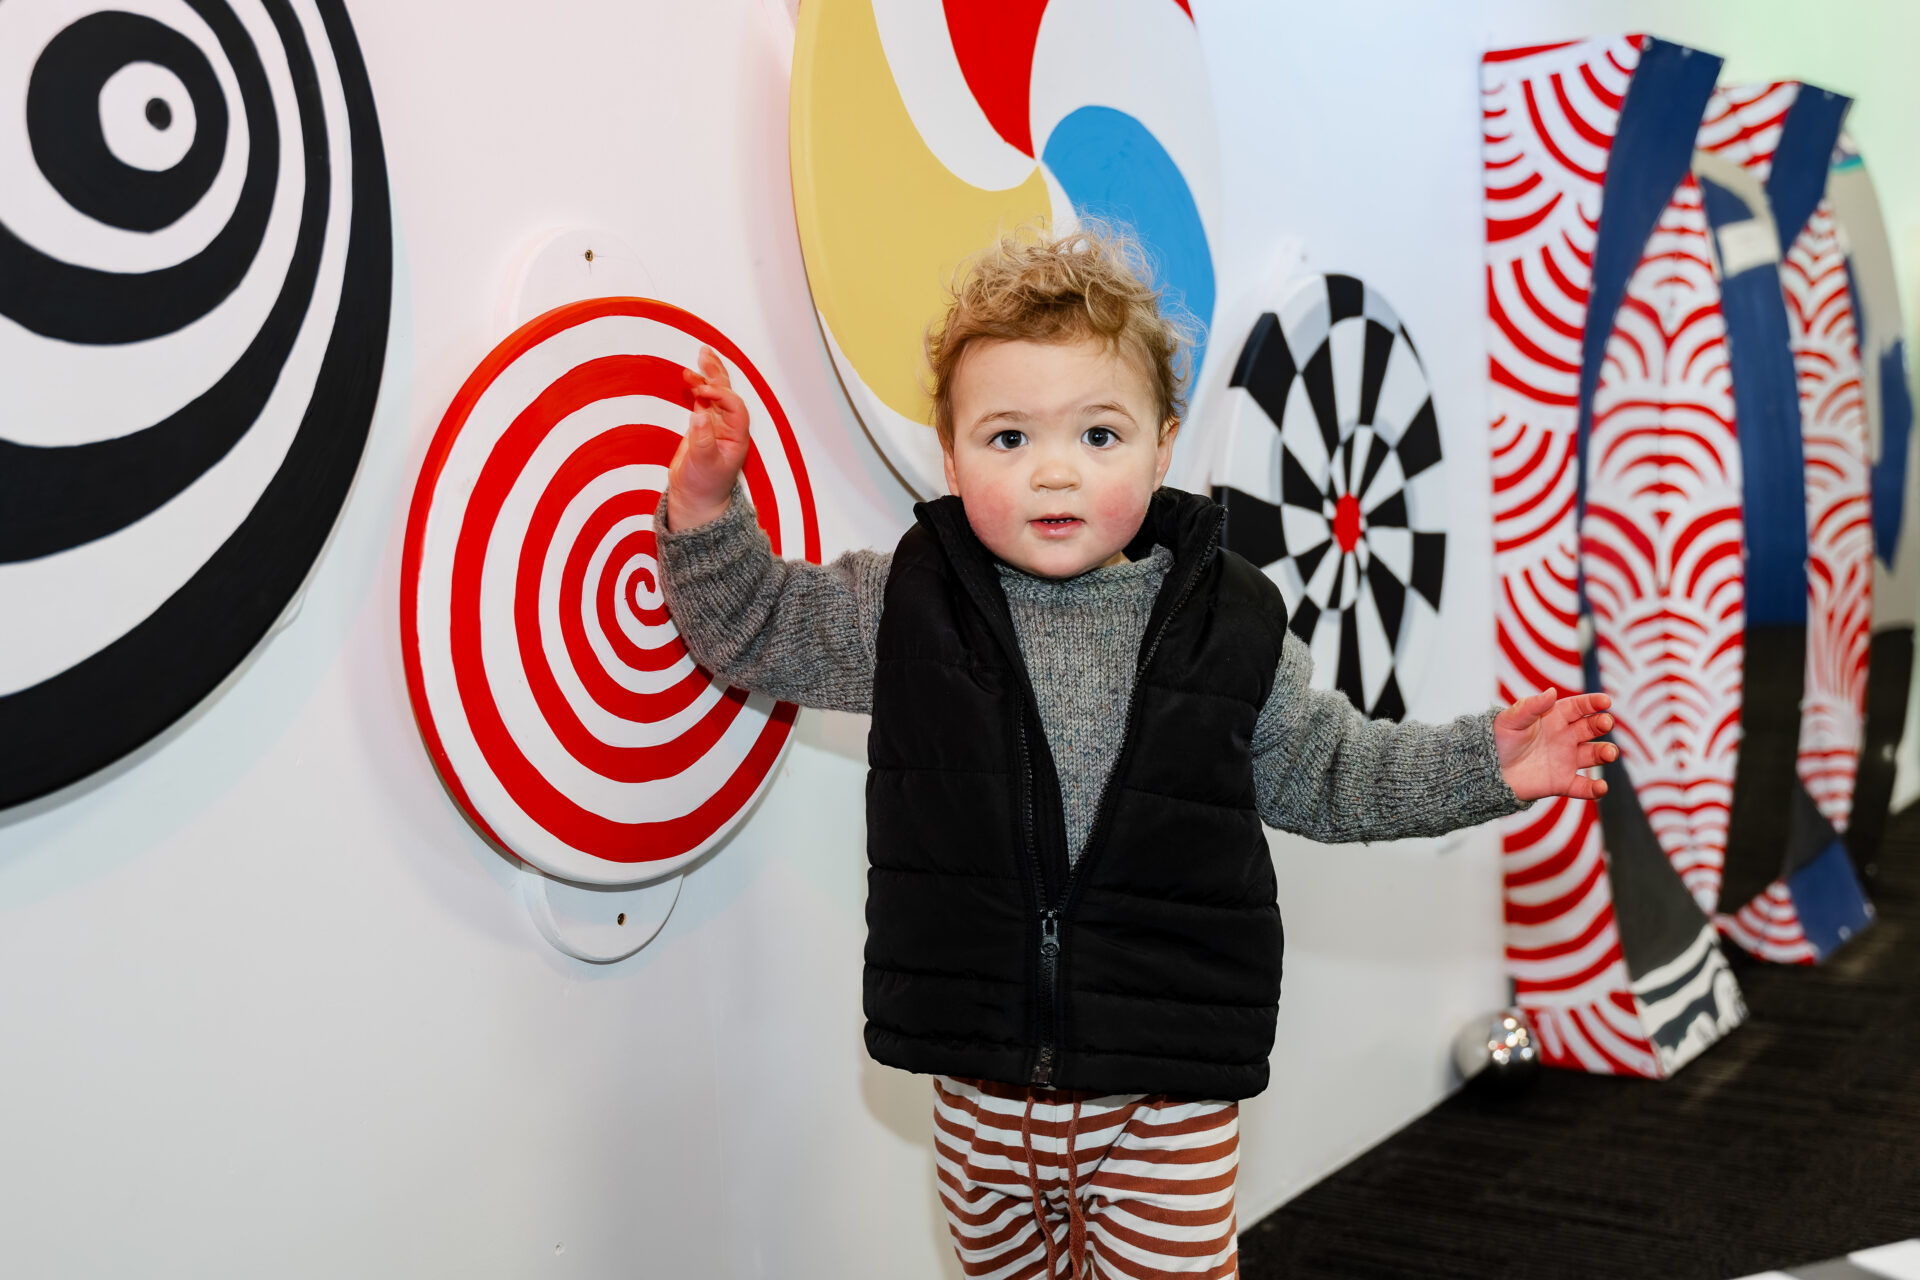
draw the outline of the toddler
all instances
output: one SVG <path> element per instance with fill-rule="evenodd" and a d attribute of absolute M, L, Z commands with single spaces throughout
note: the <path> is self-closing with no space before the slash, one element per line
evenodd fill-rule
<path fill-rule="evenodd" d="M 894 552 L 852 551 L 825 566 L 774 559 L 736 482 L 748 450 L 748 414 L 711 351 L 687 377 L 696 405 L 656 520 L 667 604 L 694 658 L 731 684 L 814 707 L 870 714 L 865 1042 L 878 1062 L 934 1076 L 936 1163 L 952 1237 L 969 1276 L 1234 1276 L 1237 1102 L 1266 1087 L 1281 981 L 1282 932 L 1265 824 L 1328 842 L 1433 835 L 1500 817 L 1550 793 L 1594 798 L 1605 786 L 1578 771 L 1614 758 L 1606 696 L 1538 693 L 1507 708 L 1436 726 L 1366 720 L 1341 694 L 1310 689 L 1310 661 L 1272 581 L 1220 544 L 1223 510 L 1206 498 L 1161 487 L 1180 422 L 1179 337 L 1125 241 L 1093 233 L 1005 238 L 958 277 L 948 312 L 926 341 L 949 496 L 922 505 Z"/>

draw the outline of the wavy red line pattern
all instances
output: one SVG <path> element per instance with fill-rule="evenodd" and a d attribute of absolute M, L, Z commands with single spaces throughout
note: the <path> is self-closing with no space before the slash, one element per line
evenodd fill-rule
<path fill-rule="evenodd" d="M 1812 965 L 1818 957 L 1803 933 L 1787 882 L 1777 880 L 1735 913 L 1717 916 L 1715 922 L 1720 931 L 1752 955 L 1772 963 Z"/>
<path fill-rule="evenodd" d="M 1863 726 L 1871 608 L 1870 465 L 1855 323 L 1846 282 L 1845 254 L 1824 198 L 1789 247 L 1780 269 L 1800 397 L 1809 542 L 1807 658 L 1797 772 L 1820 810 L 1839 830 L 1847 827 Z M 1800 84 L 1789 81 L 1715 89 L 1700 135 L 1700 148 L 1735 160 L 1764 182 Z M 1813 961 L 1784 882 L 1777 882 L 1736 912 L 1716 917 L 1723 932 L 1752 954 L 1784 964 Z"/>
<path fill-rule="evenodd" d="M 1660 846 L 1701 908 L 1710 913 L 1718 901 L 1739 743 L 1744 625 L 1742 482 L 1724 315 L 1710 257 L 1709 232 L 1699 187 L 1689 175 L 1664 211 L 1625 293 L 1599 372 L 1588 452 L 1587 505 L 1581 548 L 1603 687 L 1615 700 L 1623 761 Z"/>
<path fill-rule="evenodd" d="M 1485 177 L 1498 672 L 1503 701 L 1549 685 L 1571 690 L 1580 684 L 1575 525 L 1578 467 L 1575 454 L 1582 345 L 1605 168 L 1622 101 L 1640 55 L 1640 37 L 1619 37 L 1485 57 L 1483 61 L 1483 138 Z M 1507 950 L 1517 1001 L 1533 1017 L 1547 1062 L 1590 1071 L 1653 1076 L 1661 1074 L 1629 991 L 1594 806 L 1554 798 L 1510 819 L 1503 833 Z"/>
<path fill-rule="evenodd" d="M 1777 149 L 1787 114 L 1797 97 L 1799 82 L 1786 81 L 1738 86 L 1722 86 L 1713 91 L 1697 137 L 1696 147 L 1739 163 L 1764 182 L 1770 172 L 1773 155 Z"/>
<path fill-rule="evenodd" d="M 1798 763 L 1799 775 L 1822 814 L 1840 831 L 1848 825 L 1864 723 L 1872 605 L 1873 547 L 1870 502 L 1871 463 L 1856 325 L 1845 254 L 1830 206 L 1823 198 L 1787 253 L 1781 271 L 1801 403 L 1809 548 L 1807 664 Z"/>

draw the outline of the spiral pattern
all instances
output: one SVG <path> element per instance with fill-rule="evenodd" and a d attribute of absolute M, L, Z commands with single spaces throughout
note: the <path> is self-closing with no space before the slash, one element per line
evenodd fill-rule
<path fill-rule="evenodd" d="M 767 782 L 788 738 L 796 707 L 726 686 L 694 663 L 665 608 L 652 521 L 692 404 L 682 376 L 704 342 L 721 354 L 753 418 L 753 439 L 743 478 L 773 550 L 819 561 L 818 519 L 798 443 L 768 385 L 731 341 L 695 316 L 644 298 L 611 298 L 571 304 L 532 321 L 501 344 L 468 379 L 445 416 L 414 494 L 405 549 L 402 634 L 412 701 L 426 744 L 457 803 L 498 843 L 551 874 L 592 884 L 650 880 L 688 862 L 723 836 Z"/>
<path fill-rule="evenodd" d="M 0 94 L 26 108 L 0 117 L 0 323 L 0 618 L 34 618 L 36 626 L 0 628 L 0 807 L 82 778 L 158 733 L 227 677 L 289 604 L 325 542 L 354 476 L 380 385 L 392 289 L 389 204 L 377 120 L 358 46 L 338 0 L 127 0 L 108 9 L 76 0 L 11 0 L 0 8 Z"/>

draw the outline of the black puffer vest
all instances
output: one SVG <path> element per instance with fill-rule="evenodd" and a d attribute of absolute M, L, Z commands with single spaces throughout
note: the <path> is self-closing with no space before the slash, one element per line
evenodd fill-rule
<path fill-rule="evenodd" d="M 1282 936 L 1271 857 L 1256 810 L 1250 739 L 1279 662 L 1287 615 L 1278 590 L 1251 564 L 1218 546 L 1223 510 L 1203 497 L 1162 489 L 1128 554 L 1144 555 L 1158 542 L 1176 553 L 1144 634 L 1126 734 L 1083 853 L 1070 872 L 1058 781 L 995 565 L 952 496 L 921 505 L 893 560 L 878 637 L 868 787 L 869 892 L 865 982 L 866 1044 L 877 1061 L 908 1070 L 1103 1092 L 1160 1092 L 1211 1099 L 1247 1098 L 1266 1087 L 1280 991 Z"/>

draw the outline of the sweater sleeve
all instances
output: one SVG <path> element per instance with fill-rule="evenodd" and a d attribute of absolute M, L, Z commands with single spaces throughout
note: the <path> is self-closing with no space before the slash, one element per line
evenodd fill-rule
<path fill-rule="evenodd" d="M 1312 662 L 1305 644 L 1288 633 L 1274 684 L 1255 726 L 1253 745 L 1254 777 L 1260 815 L 1270 825 L 1324 842 L 1366 841 L 1436 835 L 1516 812 L 1525 807 L 1502 777 L 1492 734 L 1493 712 L 1462 716 L 1442 725 L 1367 719 L 1341 692 L 1310 689 Z"/>
<path fill-rule="evenodd" d="M 816 708 L 863 713 L 871 712 L 877 631 L 892 555 L 865 550 L 849 551 L 825 566 L 776 558 L 742 490 L 736 489 L 725 515 L 688 532 L 670 532 L 666 497 L 662 498 L 655 522 L 666 604 L 694 660 L 735 686 Z"/>

